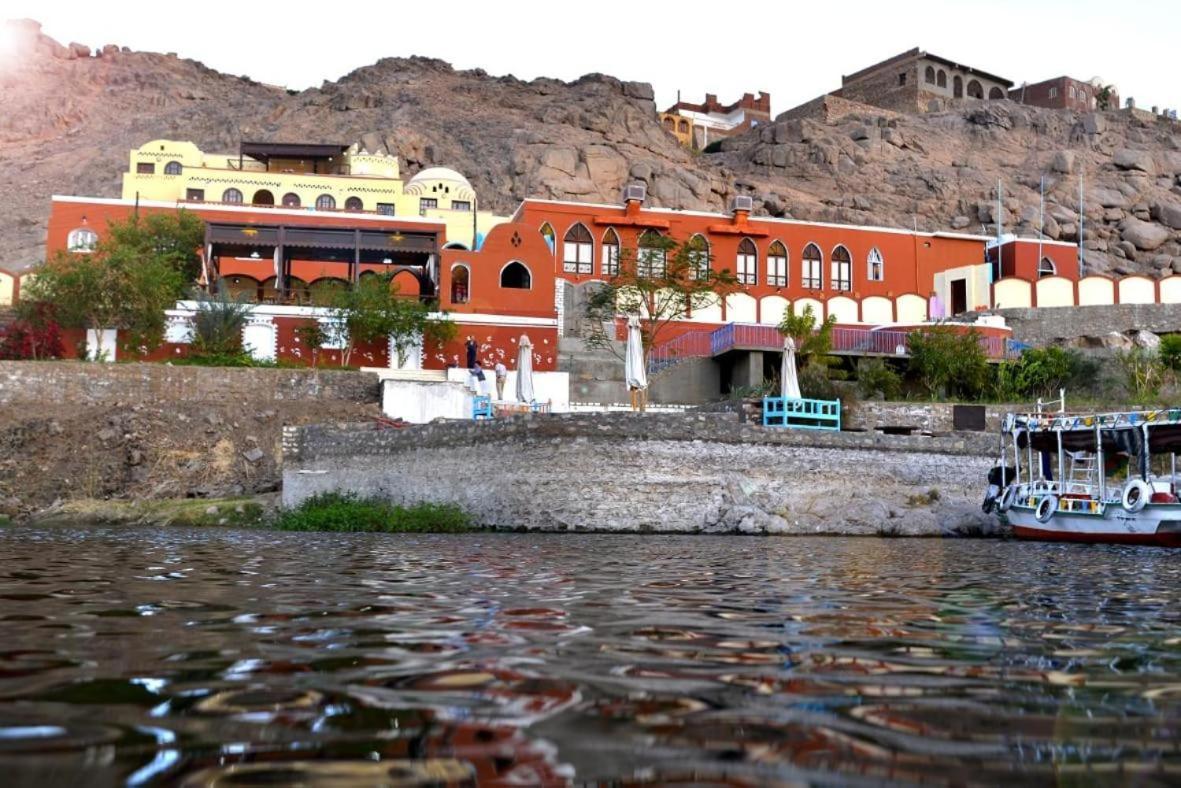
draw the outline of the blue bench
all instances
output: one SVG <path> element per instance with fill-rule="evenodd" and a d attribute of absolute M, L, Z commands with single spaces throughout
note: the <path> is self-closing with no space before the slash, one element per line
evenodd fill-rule
<path fill-rule="evenodd" d="M 472 416 L 473 420 L 489 420 L 493 418 L 492 402 L 491 396 L 485 395 L 478 395 L 473 397 Z"/>
<path fill-rule="evenodd" d="M 833 430 L 838 432 L 841 428 L 841 404 L 839 400 L 789 399 L 781 397 L 763 397 L 763 425 L 797 429 Z"/>

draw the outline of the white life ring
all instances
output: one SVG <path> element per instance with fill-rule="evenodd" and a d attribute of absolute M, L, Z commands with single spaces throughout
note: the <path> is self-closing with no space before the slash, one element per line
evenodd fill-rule
<path fill-rule="evenodd" d="M 1045 523 L 1049 521 L 1058 508 L 1058 498 L 1054 495 L 1048 495 L 1040 499 L 1035 509 L 1035 517 L 1039 523 Z"/>
<path fill-rule="evenodd" d="M 1016 500 L 1017 494 L 1017 484 L 1011 484 L 1004 490 L 999 499 L 998 510 L 1003 513 L 1008 511 Z"/>
<path fill-rule="evenodd" d="M 1152 491 L 1147 483 L 1139 479 L 1130 480 L 1125 486 L 1122 497 L 1122 505 L 1125 510 L 1131 513 L 1135 513 L 1141 511 L 1149 501 Z"/>

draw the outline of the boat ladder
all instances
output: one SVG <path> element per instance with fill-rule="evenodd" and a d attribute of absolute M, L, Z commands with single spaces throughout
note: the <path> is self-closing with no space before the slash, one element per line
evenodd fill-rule
<path fill-rule="evenodd" d="M 1077 484 L 1091 486 L 1097 484 L 1097 467 L 1095 454 L 1090 452 L 1069 452 L 1070 466 L 1068 477 L 1068 481 L 1072 487 Z"/>

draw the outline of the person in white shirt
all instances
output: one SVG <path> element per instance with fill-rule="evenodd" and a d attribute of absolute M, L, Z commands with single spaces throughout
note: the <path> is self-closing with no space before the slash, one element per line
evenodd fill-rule
<path fill-rule="evenodd" d="M 504 401 L 504 393 L 507 377 L 507 369 L 502 361 L 497 361 L 494 367 L 495 381 L 497 397 L 498 401 Z"/>

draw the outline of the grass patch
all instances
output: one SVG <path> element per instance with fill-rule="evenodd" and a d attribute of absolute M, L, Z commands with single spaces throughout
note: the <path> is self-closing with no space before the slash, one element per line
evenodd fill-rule
<path fill-rule="evenodd" d="M 939 501 L 941 496 L 938 488 L 932 488 L 925 493 L 920 493 L 908 496 L 907 503 L 911 506 L 926 506 L 931 505 Z"/>
<path fill-rule="evenodd" d="M 298 507 L 280 512 L 270 525 L 278 530 L 299 531 L 412 533 L 456 533 L 476 530 L 465 512 L 454 505 L 422 503 L 406 507 L 379 500 L 362 498 L 352 494 L 326 493 L 307 499 Z"/>
<path fill-rule="evenodd" d="M 0 514 L 0 527 L 6 526 L 10 524 L 10 518 L 6 515 Z"/>

